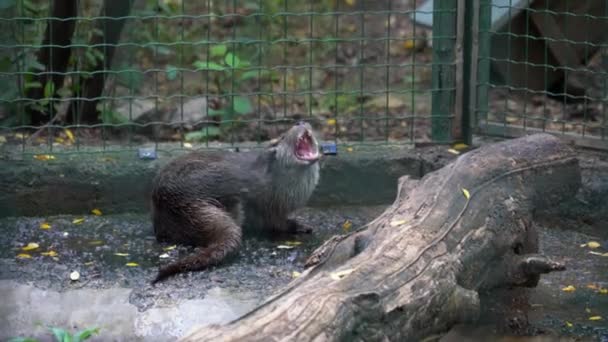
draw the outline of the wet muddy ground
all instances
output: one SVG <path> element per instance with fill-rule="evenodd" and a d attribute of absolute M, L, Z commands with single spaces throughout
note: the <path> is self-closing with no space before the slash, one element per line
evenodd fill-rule
<path fill-rule="evenodd" d="M 34 218 L 6 218 L 0 220 L 0 279 L 0 296 L 5 299 L 0 303 L 0 337 L 18 336 L 50 336 L 44 326 L 53 325 L 75 330 L 92 327 L 100 327 L 99 341 L 172 340 L 198 324 L 225 323 L 247 312 L 290 281 L 294 272 L 302 271 L 302 266 L 308 255 L 324 240 L 347 229 L 354 229 L 376 217 L 384 206 L 305 209 L 297 216 L 317 228 L 313 234 L 281 237 L 272 239 L 248 236 L 240 253 L 221 265 L 206 271 L 179 275 L 155 286 L 150 285 L 159 264 L 190 252 L 188 248 L 156 244 L 149 219 L 146 215 L 59 216 Z M 563 220 L 560 226 L 546 222 L 541 229 L 541 248 L 548 254 L 566 261 L 569 270 L 544 276 L 537 288 L 530 290 L 530 305 L 528 315 L 532 324 L 544 338 L 561 336 L 567 340 L 607 341 L 608 337 L 608 294 L 601 289 L 608 289 L 608 257 L 599 255 L 608 252 L 608 230 L 578 232 L 567 228 L 575 221 Z M 460 340 L 481 341 L 506 336 L 490 327 L 456 328 L 444 341 Z M 27 251 L 22 250 L 30 243 L 36 243 L 40 247 Z M 71 280 L 69 274 L 78 270 L 79 280 Z M 597 241 L 601 247 L 590 248 L 589 241 Z M 571 292 L 562 291 L 567 285 L 576 288 Z"/>

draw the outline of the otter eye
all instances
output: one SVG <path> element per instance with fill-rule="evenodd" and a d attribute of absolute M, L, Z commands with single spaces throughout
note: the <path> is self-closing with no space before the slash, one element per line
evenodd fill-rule
<path fill-rule="evenodd" d="M 296 124 L 296 126 L 302 126 L 306 124 L 306 122 L 304 121 L 298 121 Z"/>

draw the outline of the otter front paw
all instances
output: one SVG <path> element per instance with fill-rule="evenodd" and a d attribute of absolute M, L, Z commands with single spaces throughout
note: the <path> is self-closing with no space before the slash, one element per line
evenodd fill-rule
<path fill-rule="evenodd" d="M 288 219 L 287 222 L 287 230 L 289 233 L 296 234 L 308 234 L 312 233 L 313 227 L 306 224 L 304 224 L 292 219 Z"/>

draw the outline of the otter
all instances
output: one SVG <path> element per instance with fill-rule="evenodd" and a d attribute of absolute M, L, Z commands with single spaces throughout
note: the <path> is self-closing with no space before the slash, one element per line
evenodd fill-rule
<path fill-rule="evenodd" d="M 287 217 L 291 212 L 306 205 L 319 180 L 319 160 L 321 155 L 315 134 L 308 123 L 298 122 L 278 139 L 262 150 L 239 152 L 206 151 L 189 153 L 175 159 L 162 168 L 153 181 L 152 200 L 152 215 L 154 231 L 157 241 L 175 243 L 199 247 L 198 251 L 161 268 L 153 284 L 180 272 L 198 271 L 219 263 L 227 256 L 237 250 L 241 243 L 243 229 L 261 229 L 271 232 L 291 233 L 310 232 L 310 228 Z"/>

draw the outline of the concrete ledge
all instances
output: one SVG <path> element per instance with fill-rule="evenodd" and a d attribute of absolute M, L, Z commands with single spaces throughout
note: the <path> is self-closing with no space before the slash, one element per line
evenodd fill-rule
<path fill-rule="evenodd" d="M 156 160 L 141 160 L 136 151 L 91 153 L 85 151 L 74 154 L 57 153 L 52 160 L 36 160 L 31 154 L 3 153 L 0 157 L 0 217 L 15 216 L 39 216 L 59 214 L 84 214 L 95 208 L 100 208 L 104 213 L 143 212 L 148 211 L 148 201 L 151 182 L 158 168 L 183 151 L 165 152 L 160 149 Z M 416 178 L 443 166 L 456 156 L 447 152 L 445 147 L 409 148 L 383 145 L 364 148 L 355 146 L 352 152 L 340 150 L 338 156 L 326 156 L 322 162 L 321 181 L 310 202 L 310 206 L 320 206 L 392 203 L 396 194 L 397 179 L 405 174 Z"/>

